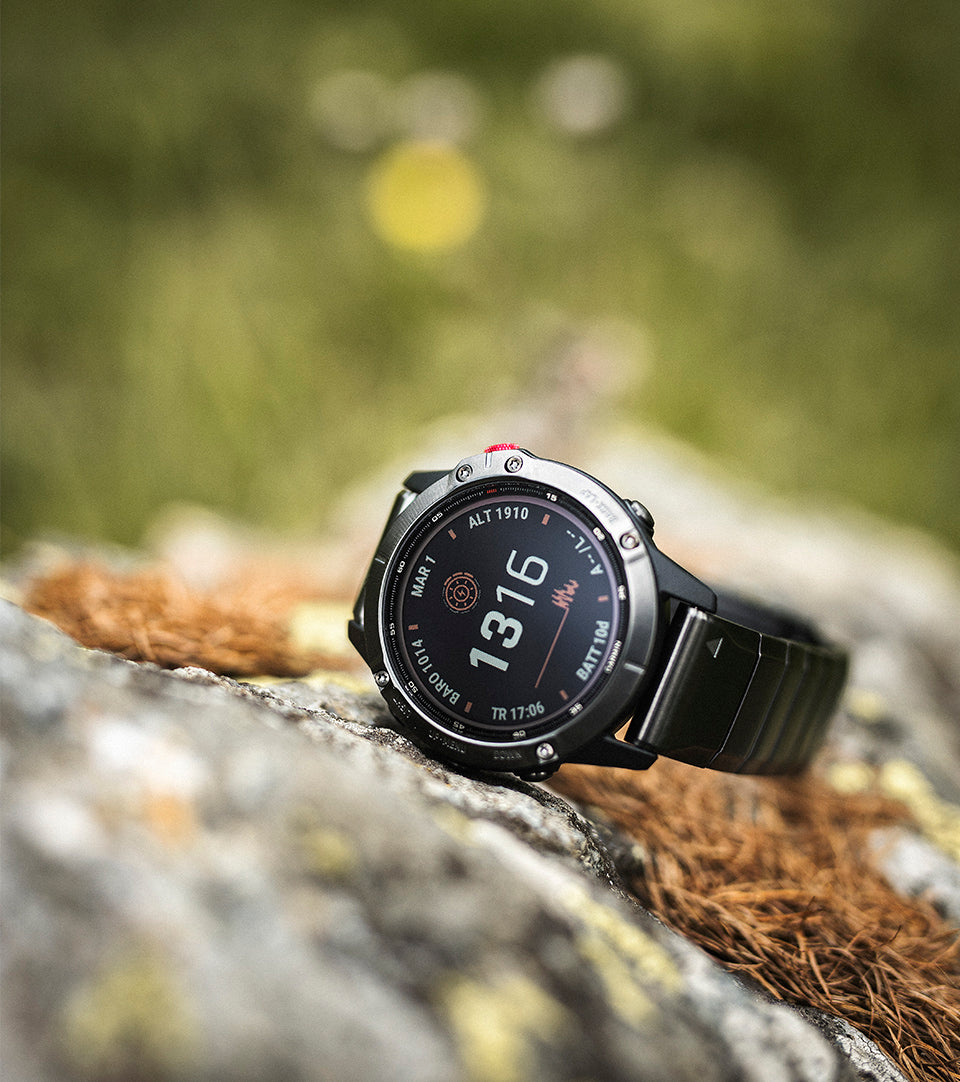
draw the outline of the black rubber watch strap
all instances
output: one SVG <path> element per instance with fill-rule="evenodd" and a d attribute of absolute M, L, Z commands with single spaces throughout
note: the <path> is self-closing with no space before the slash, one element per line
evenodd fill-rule
<path fill-rule="evenodd" d="M 793 773 L 805 767 L 819 746 L 843 686 L 847 663 L 844 653 L 825 643 L 767 633 L 692 607 L 681 607 L 675 617 L 667 650 L 668 658 L 658 686 L 646 710 L 632 722 L 627 739 L 658 754 L 697 765 L 730 772 L 757 773 Z"/>

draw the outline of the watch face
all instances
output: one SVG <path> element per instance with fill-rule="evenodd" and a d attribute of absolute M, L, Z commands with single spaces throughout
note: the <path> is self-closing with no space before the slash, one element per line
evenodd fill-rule
<path fill-rule="evenodd" d="M 504 482 L 461 491 L 441 505 L 407 537 L 387 571 L 384 618 L 386 645 L 401 686 L 420 711 L 448 732 L 494 742 L 521 741 L 574 718 L 600 689 L 621 654 L 627 592 L 620 561 L 612 541 L 584 509 L 560 493 L 534 483 Z"/>

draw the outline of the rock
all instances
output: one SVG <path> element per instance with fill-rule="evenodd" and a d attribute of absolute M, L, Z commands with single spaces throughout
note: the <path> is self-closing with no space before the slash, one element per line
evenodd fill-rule
<path fill-rule="evenodd" d="M 169 672 L 78 647 L 52 627 L 5 602 L 0 607 L 0 676 L 3 688 L 2 781 L 3 1024 L 5 1077 L 29 1082 L 77 1080 L 284 1080 L 524 1082 L 528 1079 L 819 1082 L 902 1078 L 877 1050 L 848 1027 L 766 1000 L 632 903 L 621 888 L 610 851 L 594 826 L 560 798 L 540 786 L 449 772 L 386 727 L 379 696 L 332 684 L 253 687 L 194 669 Z"/>
<path fill-rule="evenodd" d="M 925 896 L 953 925 L 960 926 L 960 867 L 943 852 L 925 839 L 905 830 L 877 830 L 870 840 L 884 875 L 891 884 L 903 894 L 909 896 Z"/>

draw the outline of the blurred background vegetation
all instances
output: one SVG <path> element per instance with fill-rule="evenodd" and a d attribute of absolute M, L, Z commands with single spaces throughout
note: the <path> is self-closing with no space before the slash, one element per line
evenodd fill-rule
<path fill-rule="evenodd" d="M 3 548 L 50 530 L 133 543 L 165 502 L 193 500 L 281 530 L 315 529 L 326 499 L 393 452 L 420 426 L 451 412 L 496 410 L 529 391 L 564 328 L 599 328 L 614 337 L 628 375 L 617 416 L 679 435 L 743 473 L 787 492 L 822 491 L 931 531 L 960 549 L 960 8 L 955 0 L 811 0 L 799 5 L 756 0 L 371 0 L 139 0 L 6 0 L 3 39 Z"/>

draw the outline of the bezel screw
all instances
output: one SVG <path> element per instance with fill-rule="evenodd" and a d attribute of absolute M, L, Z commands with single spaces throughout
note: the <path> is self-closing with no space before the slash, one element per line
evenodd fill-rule
<path fill-rule="evenodd" d="M 382 670 L 374 673 L 374 680 L 378 687 L 385 688 L 390 682 L 390 677 L 388 672 Z"/>
<path fill-rule="evenodd" d="M 517 472 L 522 468 L 523 460 L 520 456 L 514 455 L 505 462 L 505 469 L 509 472 Z"/>
<path fill-rule="evenodd" d="M 539 744 L 536 750 L 537 757 L 541 761 L 545 761 L 555 757 L 556 753 L 553 745 L 547 742 Z"/>
<path fill-rule="evenodd" d="M 458 481 L 463 482 L 470 478 L 473 472 L 472 466 L 468 463 L 464 463 L 457 468 L 455 476 Z"/>
<path fill-rule="evenodd" d="M 626 550 L 632 550 L 637 548 L 641 542 L 638 534 L 634 531 L 628 531 L 621 536 L 620 541 L 621 547 Z"/>

